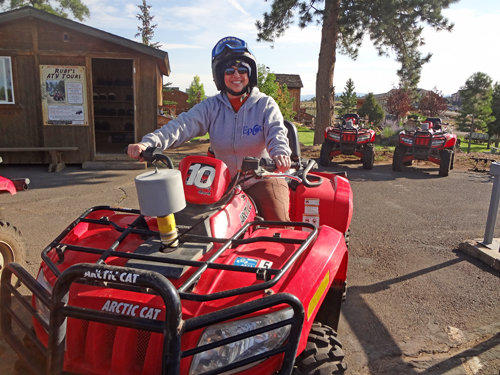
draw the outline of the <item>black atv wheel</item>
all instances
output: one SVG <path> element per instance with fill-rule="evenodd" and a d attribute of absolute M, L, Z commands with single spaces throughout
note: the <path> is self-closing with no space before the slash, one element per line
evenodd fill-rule
<path fill-rule="evenodd" d="M 325 140 L 322 145 L 320 152 L 320 165 L 323 166 L 329 166 L 331 161 L 331 159 L 330 154 L 333 147 L 333 143 L 329 140 Z"/>
<path fill-rule="evenodd" d="M 349 249 L 350 235 L 350 228 L 348 228 L 346 232 L 344 234 L 345 242 L 347 249 Z"/>
<path fill-rule="evenodd" d="M 314 322 L 309 335 L 305 350 L 296 358 L 295 365 L 292 375 L 324 375 L 343 374 L 347 368 L 344 358 L 344 353 L 342 349 L 342 345 L 337 339 L 337 333 L 331 328 L 320 323 Z"/>
<path fill-rule="evenodd" d="M 363 168 L 367 170 L 371 170 L 373 168 L 375 155 L 374 149 L 374 145 L 372 144 L 367 144 L 364 146 L 363 153 Z"/>
<path fill-rule="evenodd" d="M 407 160 L 409 161 L 403 161 L 403 163 L 401 163 L 405 166 L 411 166 L 412 164 L 412 160 Z"/>
<path fill-rule="evenodd" d="M 25 244 L 20 231 L 14 226 L 4 220 L 0 220 L 0 273 L 4 266 L 14 261 L 18 263 L 23 264 L 24 260 Z"/>
<path fill-rule="evenodd" d="M 440 176 L 445 177 L 449 175 L 450 170 L 453 151 L 449 149 L 444 149 L 440 151 L 440 157 L 439 174 Z"/>
<path fill-rule="evenodd" d="M 403 159 L 404 155 L 406 151 L 406 147 L 399 145 L 395 147 L 395 149 L 393 157 L 393 161 L 392 166 L 393 171 L 402 171 Z"/>

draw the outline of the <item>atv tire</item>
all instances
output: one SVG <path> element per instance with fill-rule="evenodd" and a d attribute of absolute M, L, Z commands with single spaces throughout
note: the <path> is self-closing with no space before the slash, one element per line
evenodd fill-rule
<path fill-rule="evenodd" d="M 374 145 L 372 144 L 367 144 L 364 146 L 363 153 L 363 168 L 367 170 L 371 170 L 373 168 L 375 155 L 374 149 Z"/>
<path fill-rule="evenodd" d="M 329 166 L 331 161 L 331 159 L 330 154 L 333 147 L 333 143 L 329 140 L 325 140 L 322 145 L 320 152 L 320 165 L 323 166 Z"/>
<path fill-rule="evenodd" d="M 343 374 L 348 367 L 344 361 L 344 355 L 341 344 L 337 339 L 337 333 L 331 328 L 320 323 L 314 322 L 311 329 L 305 349 L 296 359 L 294 369 L 291 375 L 324 375 Z"/>
<path fill-rule="evenodd" d="M 395 149 L 393 157 L 393 161 L 392 166 L 393 171 L 402 171 L 403 162 L 403 158 L 406 151 L 406 149 L 404 146 L 398 145 Z"/>
<path fill-rule="evenodd" d="M 451 162 L 453 154 L 453 151 L 450 149 L 444 149 L 440 151 L 440 159 L 439 172 L 439 176 L 445 177 L 449 175 L 449 172 L 451 168 Z"/>
<path fill-rule="evenodd" d="M 0 220 L 0 273 L 5 265 L 12 262 L 16 262 L 22 264 L 24 263 L 25 244 L 20 231 L 14 226 L 4 220 Z"/>

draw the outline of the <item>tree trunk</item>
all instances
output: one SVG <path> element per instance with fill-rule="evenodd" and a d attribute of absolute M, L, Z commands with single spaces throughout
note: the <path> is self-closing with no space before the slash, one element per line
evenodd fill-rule
<path fill-rule="evenodd" d="M 474 121 L 474 115 L 472 115 L 471 125 L 470 128 L 468 144 L 467 153 L 470 153 L 472 139 L 472 135 L 475 130 Z"/>
<path fill-rule="evenodd" d="M 314 140 L 315 145 L 323 143 L 325 130 L 328 126 L 332 126 L 334 122 L 334 111 L 335 93 L 333 83 L 333 77 L 336 58 L 336 48 L 339 31 L 338 21 L 340 10 L 340 0 L 325 0 L 325 5 L 320 48 L 318 63 L 318 69 L 316 83 L 316 93 L 317 113 Z"/>

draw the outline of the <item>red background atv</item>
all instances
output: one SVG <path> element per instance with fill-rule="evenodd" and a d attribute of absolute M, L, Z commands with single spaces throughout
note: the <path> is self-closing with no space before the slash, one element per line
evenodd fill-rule
<path fill-rule="evenodd" d="M 191 155 L 183 159 L 178 170 L 169 169 L 145 173 L 135 178 L 141 210 L 109 207 L 94 207 L 82 214 L 42 252 L 42 264 L 36 281 L 17 263 L 7 266 L 2 276 L 0 307 L 4 337 L 34 374 L 60 374 L 64 371 L 79 374 L 152 374 L 187 375 L 233 373 L 248 375 L 295 374 L 311 375 L 317 373 L 342 374 L 346 367 L 336 332 L 346 280 L 348 257 L 346 238 L 352 214 L 352 191 L 346 178 L 338 174 L 310 172 L 315 161 L 303 161 L 298 154 L 291 153 L 298 172 L 286 176 L 290 178 L 290 223 L 259 220 L 252 201 L 238 186 L 250 173 L 265 178 L 264 167 L 274 171 L 275 166 L 254 158 L 246 159 L 239 175 L 231 181 L 224 163 L 214 158 Z M 21 295 L 17 293 L 11 279 L 14 274 L 33 293 L 32 306 L 25 306 L 33 315 L 34 332 L 21 326 L 27 336 L 24 342 L 13 327 L 21 318 L 11 306 Z M 176 237 L 178 248 L 164 240 L 163 216 L 149 213 L 162 207 L 166 200 L 179 209 L 174 215 L 179 233 Z M 160 194 L 149 186 L 165 186 Z"/>
<path fill-rule="evenodd" d="M 438 118 L 427 118 L 422 124 L 419 130 L 409 131 L 402 131 L 399 136 L 399 143 L 394 152 L 393 161 L 393 171 L 401 171 L 403 165 L 411 165 L 412 160 L 426 160 L 439 165 L 439 175 L 444 177 L 448 175 L 454 164 L 455 149 L 457 145 L 457 135 L 449 132 L 448 130 L 443 128 L 444 123 Z"/>
<path fill-rule="evenodd" d="M 328 167 L 333 157 L 341 154 L 350 155 L 354 155 L 362 159 L 364 169 L 372 169 L 374 162 L 374 151 L 375 131 L 371 129 L 363 129 L 358 114 L 345 114 L 340 126 L 328 127 L 325 130 L 325 140 L 321 147 L 320 156 L 320 164 Z"/>

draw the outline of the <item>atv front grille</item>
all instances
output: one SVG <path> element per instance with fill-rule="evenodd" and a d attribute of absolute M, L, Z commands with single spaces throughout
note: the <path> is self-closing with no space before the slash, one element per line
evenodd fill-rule
<path fill-rule="evenodd" d="M 428 146 L 430 144 L 431 140 L 431 138 L 429 137 L 416 137 L 415 140 L 415 145 L 418 146 Z"/>
<path fill-rule="evenodd" d="M 346 142 L 352 143 L 357 141 L 357 134 L 355 133 L 347 133 L 349 134 L 344 133 L 343 136 L 343 141 Z"/>

